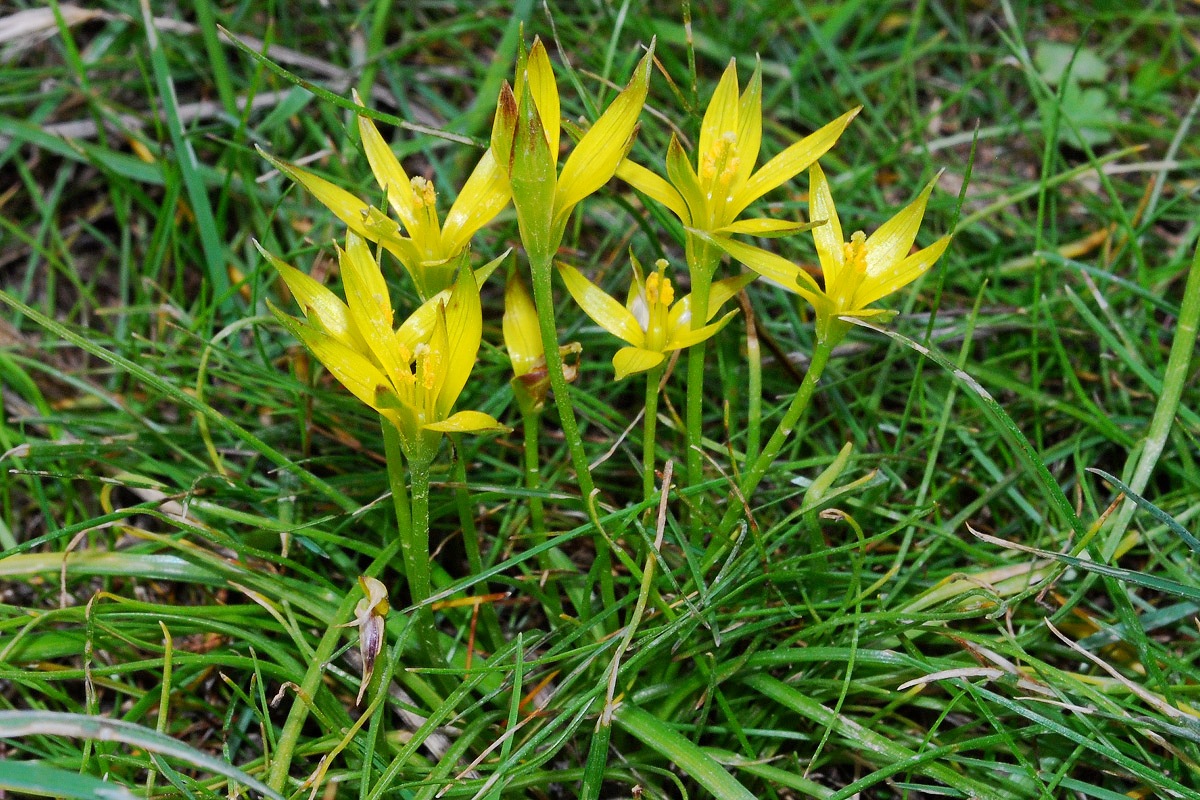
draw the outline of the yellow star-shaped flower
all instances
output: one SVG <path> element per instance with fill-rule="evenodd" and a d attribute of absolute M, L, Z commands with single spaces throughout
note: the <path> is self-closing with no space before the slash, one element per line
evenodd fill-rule
<path fill-rule="evenodd" d="M 350 392 L 389 421 L 399 432 L 405 455 L 424 462 L 431 458 L 443 433 L 505 430 L 492 416 L 474 410 L 450 413 L 474 366 L 482 333 L 481 307 L 476 276 L 463 264 L 452 287 L 430 298 L 396 329 L 388 288 L 378 264 L 364 239 L 350 232 L 344 250 L 339 250 L 339 261 L 347 298 L 346 303 L 317 281 L 260 248 L 264 256 L 276 268 L 303 309 L 306 319 L 293 318 L 272 307 L 276 316 Z"/>
<path fill-rule="evenodd" d="M 762 139 L 761 66 L 756 68 L 750 83 L 740 97 L 735 60 L 731 59 L 705 112 L 701 128 L 695 169 L 678 138 L 672 134 L 666 157 L 667 179 L 627 159 L 621 163 L 616 175 L 671 210 L 689 229 L 722 235 L 732 234 L 777 235 L 798 230 L 803 226 L 784 220 L 760 218 L 738 219 L 751 203 L 796 176 L 832 147 L 860 109 L 855 108 L 793 144 L 755 171 Z"/>
<path fill-rule="evenodd" d="M 827 179 L 818 164 L 810 166 L 810 218 L 825 221 L 815 226 L 812 233 L 824 280 L 824 287 L 797 265 L 778 255 L 754 246 L 728 239 L 713 240 L 726 252 L 760 274 L 799 294 L 811 303 L 815 310 L 817 335 L 820 340 L 834 342 L 841 339 L 850 327 L 843 317 L 866 318 L 893 313 L 868 306 L 914 281 L 931 268 L 945 251 L 951 239 L 949 235 L 914 253 L 910 253 L 925 212 L 927 202 L 937 178 L 926 185 L 915 200 L 892 217 L 869 236 L 858 230 L 846 242 Z"/>
<path fill-rule="evenodd" d="M 661 258 L 656 264 L 656 271 L 644 277 L 640 263 L 631 255 L 634 277 L 625 305 L 620 303 L 590 281 L 572 266 L 559 261 L 558 269 L 571 295 L 588 316 L 599 325 L 628 344 L 617 352 L 613 359 L 616 380 L 656 367 L 664 361 L 667 353 L 694 345 L 711 337 L 727 324 L 737 310 L 730 311 L 716 322 L 692 328 L 692 295 L 675 300 L 673 284 L 666 275 L 667 261 Z M 721 306 L 755 277 L 752 272 L 712 283 L 707 323 Z"/>

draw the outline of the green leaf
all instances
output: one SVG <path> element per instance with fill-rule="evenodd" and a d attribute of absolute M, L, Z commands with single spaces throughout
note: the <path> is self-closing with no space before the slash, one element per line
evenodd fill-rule
<path fill-rule="evenodd" d="M 80 800 L 132 800 L 139 796 L 122 786 L 87 775 L 39 763 L 8 760 L 0 766 L 0 789 L 21 795 L 47 796 L 58 798 L 76 798 Z"/>
<path fill-rule="evenodd" d="M 19 710 L 15 711 L 0 711 L 0 738 L 18 738 L 26 736 L 43 736 L 80 738 L 119 742 L 154 753 L 179 759 L 199 769 L 222 776 L 249 787 L 258 793 L 274 800 L 283 800 L 282 796 L 260 781 L 225 761 L 195 749 L 175 739 L 158 732 L 124 720 L 79 714 L 44 711 Z M 78 795 L 91 798 L 126 797 L 124 793 Z M 9 773 L 9 764 L 0 771 L 0 787 Z M 109 784 L 105 784 L 111 791 L 119 788 Z M 53 794 L 62 794 L 56 785 Z"/>
<path fill-rule="evenodd" d="M 1102 82 L 1107 78 L 1108 68 L 1104 61 L 1093 49 L 1060 42 L 1042 41 L 1036 45 L 1033 60 L 1036 67 L 1046 82 L 1053 86 L 1060 84 L 1064 79 L 1079 82 Z"/>
<path fill-rule="evenodd" d="M 706 752 L 660 720 L 643 710 L 629 703 L 622 703 L 616 711 L 615 718 L 617 725 L 649 747 L 668 759 L 686 775 L 698 783 L 719 800 L 755 800 L 755 796 Z"/>

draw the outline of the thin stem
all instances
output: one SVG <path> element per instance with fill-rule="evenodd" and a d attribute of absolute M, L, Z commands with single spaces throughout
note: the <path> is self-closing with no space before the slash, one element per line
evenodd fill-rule
<path fill-rule="evenodd" d="M 697 486 L 703 481 L 701 444 L 702 438 L 706 342 L 702 341 L 689 348 L 686 396 L 686 474 L 688 487 Z M 689 233 L 685 240 L 686 257 L 691 283 L 691 326 L 693 330 L 703 327 L 707 321 L 711 281 L 721 258 L 721 251 L 714 245 Z M 691 518 L 690 533 L 692 544 L 699 547 L 703 529 L 699 513 Z"/>
<path fill-rule="evenodd" d="M 599 577 L 602 605 L 608 607 L 616 603 L 612 579 L 611 557 L 600 523 L 598 511 L 595 504 L 595 488 L 574 412 L 570 388 L 565 378 L 558 340 L 558 333 L 551 281 L 553 253 L 538 253 L 527 251 L 529 256 L 535 305 L 537 309 L 546 365 L 555 403 L 586 511 L 595 529 L 596 571 Z"/>
<path fill-rule="evenodd" d="M 409 457 L 403 449 L 399 432 L 386 420 L 382 424 L 390 489 L 392 494 L 400 547 L 412 605 L 416 607 L 418 636 L 426 657 L 431 665 L 438 665 L 439 653 L 431 609 L 425 603 L 431 595 L 429 541 L 428 490 L 430 457 Z M 411 479 L 411 495 L 409 489 Z"/>
<path fill-rule="evenodd" d="M 815 346 L 804 378 L 785 415 L 749 471 L 743 476 L 740 488 L 744 495 L 752 494 L 809 407 L 813 394 L 826 365 L 833 346 L 826 340 L 820 340 Z"/>
<path fill-rule="evenodd" d="M 745 292 L 741 292 L 742 305 L 746 328 L 748 379 L 747 384 L 747 431 L 744 466 L 752 465 L 759 455 L 761 440 L 762 392 L 762 357 L 760 341 L 758 336 L 752 307 Z"/>
<path fill-rule="evenodd" d="M 646 373 L 646 381 L 643 428 L 643 496 L 645 501 L 649 501 L 655 493 L 656 431 L 657 409 L 660 387 L 664 367 L 660 365 Z"/>
<path fill-rule="evenodd" d="M 751 467 L 743 474 L 739 487 L 741 498 L 748 502 L 784 445 L 800 423 L 810 406 L 813 395 L 833 348 L 832 340 L 823 337 L 815 345 L 808 368 L 798 390 L 778 426 Z M 717 529 L 717 535 L 709 547 L 702 564 L 702 571 L 705 571 L 718 561 L 730 543 L 729 537 L 738 518 L 743 510 L 739 502 L 735 501 L 730 503 Z"/>

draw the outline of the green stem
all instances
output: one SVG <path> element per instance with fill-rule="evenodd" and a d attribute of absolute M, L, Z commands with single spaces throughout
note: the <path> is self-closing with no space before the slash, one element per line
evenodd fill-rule
<path fill-rule="evenodd" d="M 701 444 L 703 432 L 703 412 L 706 342 L 702 341 L 689 348 L 686 396 L 686 474 L 688 487 L 698 486 L 703 479 Z M 691 281 L 691 326 L 693 330 L 703 327 L 707 320 L 711 282 L 721 258 L 721 252 L 715 245 L 688 233 L 685 240 L 686 259 Z M 696 513 L 691 520 L 690 533 L 693 546 L 699 546 L 703 530 L 700 515 Z"/>
<path fill-rule="evenodd" d="M 657 412 L 660 384 L 664 369 L 661 365 L 648 371 L 646 375 L 646 380 L 643 440 L 643 496 L 645 501 L 649 501 L 655 492 L 656 432 Z"/>
<path fill-rule="evenodd" d="M 1188 382 L 1189 366 L 1197 345 L 1197 333 L 1200 328 L 1200 244 L 1198 244 L 1191 263 L 1184 289 L 1184 294 L 1157 404 L 1142 446 L 1130 453 L 1122 476 L 1136 494 L 1143 493 L 1163 451 L 1178 411 L 1183 391 Z M 1100 550 L 1107 561 L 1116 553 L 1137 507 L 1132 499 L 1126 498 L 1124 505 L 1118 511 Z"/>
<path fill-rule="evenodd" d="M 596 570 L 600 581 L 601 597 L 603 608 L 615 604 L 615 594 L 612 581 L 611 556 L 604 536 L 595 502 L 595 487 L 574 412 L 570 388 L 564 376 L 562 358 L 559 350 L 558 333 L 552 287 L 552 268 L 553 252 L 539 253 L 527 250 L 530 263 L 535 305 L 537 310 L 547 370 L 560 423 L 576 475 L 586 512 L 595 529 Z"/>
<path fill-rule="evenodd" d="M 484 568 L 480 544 L 480 536 L 475 521 L 467 480 L 462 437 L 459 433 L 450 435 L 454 447 L 453 477 L 455 498 L 468 568 L 472 574 L 478 575 L 482 573 Z M 493 605 L 485 602 L 478 610 L 480 626 L 485 635 L 489 648 L 496 649 L 504 645 L 506 640 L 503 634 Z M 480 594 L 488 594 L 490 590 L 487 580 L 477 583 L 473 591 Z"/>
<path fill-rule="evenodd" d="M 431 610 L 425 603 L 431 596 L 428 505 L 430 456 L 422 454 L 406 454 L 402 446 L 400 434 L 392 424 L 384 420 L 382 424 L 389 482 L 392 495 L 401 552 L 412 605 L 416 608 L 418 637 L 430 665 L 439 665 L 439 652 Z"/>
<path fill-rule="evenodd" d="M 746 332 L 748 376 L 747 395 L 747 435 L 745 447 L 745 456 L 743 468 L 753 464 L 759 455 L 761 440 L 762 392 L 762 359 L 761 348 L 751 307 L 743 291 L 742 295 Z"/>
<path fill-rule="evenodd" d="M 815 345 L 808 368 L 798 390 L 778 426 L 749 470 L 743 474 L 739 487 L 742 499 L 749 503 L 752 495 L 809 408 L 814 393 L 833 348 L 832 340 L 823 337 Z M 729 505 L 717 529 L 717 535 L 709 547 L 702 565 L 702 573 L 716 563 L 726 550 L 733 527 L 743 510 L 740 502 L 735 499 Z"/>

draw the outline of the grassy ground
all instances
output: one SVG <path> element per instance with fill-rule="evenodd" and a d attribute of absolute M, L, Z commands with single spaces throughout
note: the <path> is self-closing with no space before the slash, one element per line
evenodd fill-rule
<path fill-rule="evenodd" d="M 1193 797 L 1200 791 L 1197 638 L 1200 396 L 1190 360 L 1200 288 L 1192 260 L 1197 238 L 1195 103 L 1200 19 L 1189 4 L 894 2 L 693 4 L 689 28 L 675 4 L 396 3 L 276 5 L 197 2 L 194 17 L 113 0 L 89 12 L 65 5 L 0 20 L 0 644 L 0 795 L 130 796 L 441 797 Z M 705 483 L 681 492 L 684 359 L 678 362 L 660 405 L 658 468 L 673 460 L 677 488 L 660 514 L 641 514 L 641 382 L 612 382 L 613 339 L 578 313 L 559 284 L 561 337 L 584 345 L 575 395 L 606 534 L 615 549 L 611 605 L 585 592 L 598 581 L 595 539 L 553 410 L 542 434 L 543 489 L 522 489 L 520 433 L 465 438 L 435 462 L 431 510 L 440 664 L 419 650 L 395 536 L 378 418 L 339 387 L 267 311 L 266 301 L 295 310 L 250 239 L 337 287 L 332 244 L 343 228 L 316 200 L 271 172 L 254 146 L 308 166 L 363 197 L 376 190 L 346 109 L 294 85 L 232 44 L 220 25 L 294 74 L 344 99 L 354 87 L 376 108 L 433 133 L 397 130 L 393 145 L 407 167 L 451 193 L 488 139 L 499 84 L 511 78 L 521 25 L 551 44 L 567 119 L 593 120 L 655 36 L 658 63 L 633 158 L 660 172 L 671 130 L 694 143 L 704 106 L 731 55 L 744 83 L 761 58 L 768 155 L 858 104 L 864 110 L 823 162 L 847 229 L 874 229 L 943 169 L 918 243 L 955 231 L 949 251 L 922 281 L 881 303 L 901 312 L 885 334 L 856 329 L 834 353 L 807 421 L 747 503 L 737 542 L 706 565 L 713 541 L 688 542 L 688 525 L 726 501 L 749 442 L 750 351 L 761 348 L 764 433 L 782 416 L 814 345 L 811 318 L 795 297 L 760 281 L 749 287 L 740 315 L 708 347 Z M 619 181 L 575 216 L 562 252 L 612 292 L 625 292 L 630 246 L 645 263 L 665 254 L 684 276 L 680 226 Z M 500 334 L 501 276 L 484 286 L 485 346 L 459 404 L 519 426 Z M 361 658 L 352 611 L 369 568 L 383 579 L 393 602 L 373 687 L 358 707 Z M 477 262 L 519 242 L 511 208 L 474 240 Z M 767 210 L 792 219 L 808 210 L 804 175 L 768 196 Z M 550 571 L 529 525 L 532 498 L 541 499 L 556 555 Z M 813 261 L 808 234 L 769 244 L 790 257 Z M 391 273 L 401 314 L 417 300 L 408 282 Z"/>

